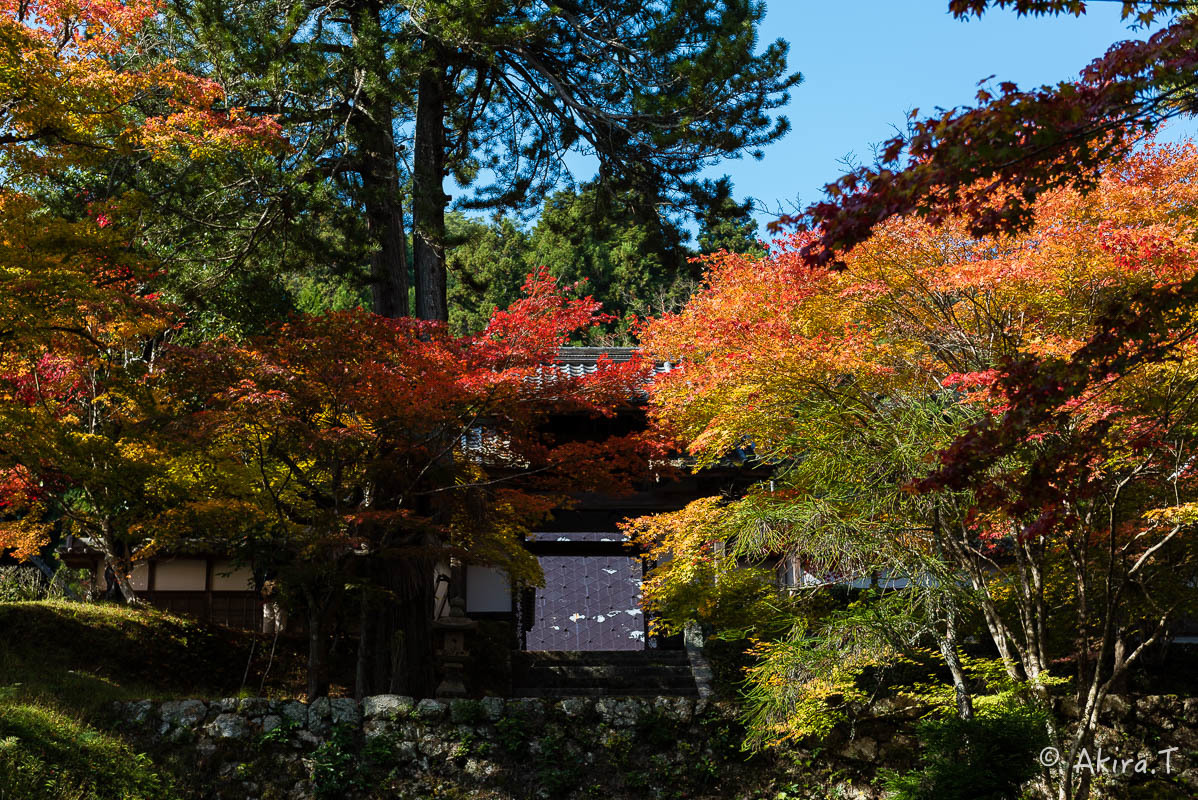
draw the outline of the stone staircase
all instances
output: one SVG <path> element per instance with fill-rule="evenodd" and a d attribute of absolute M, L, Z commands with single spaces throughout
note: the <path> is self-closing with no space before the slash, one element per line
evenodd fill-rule
<path fill-rule="evenodd" d="M 518 651 L 513 654 L 513 695 L 520 697 L 623 696 L 694 696 L 698 694 L 686 650 L 644 650 L 640 651 Z"/>

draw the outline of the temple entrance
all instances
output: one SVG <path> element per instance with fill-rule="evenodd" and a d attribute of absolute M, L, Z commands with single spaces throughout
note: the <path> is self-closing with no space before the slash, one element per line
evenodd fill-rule
<path fill-rule="evenodd" d="M 643 650 L 648 647 L 645 617 L 641 605 L 642 561 L 627 550 L 624 537 L 618 531 L 588 532 L 534 532 L 528 546 L 537 557 L 545 577 L 544 586 L 524 591 L 518 600 L 519 649 L 527 651 L 618 651 Z"/>
<path fill-rule="evenodd" d="M 538 533 L 529 547 L 536 553 L 545 577 L 545 586 L 525 592 L 521 600 L 521 648 L 513 654 L 513 695 L 518 696 L 623 696 L 694 695 L 697 691 L 686 650 L 661 648 L 659 642 L 647 641 L 646 618 L 641 606 L 642 560 L 631 556 L 620 533 L 568 533 Z"/>
<path fill-rule="evenodd" d="M 640 560 L 623 555 L 540 555 L 539 559 L 545 578 L 545 586 L 537 588 L 533 597 L 522 649 L 532 651 L 594 651 L 643 650 L 646 646 L 645 616 L 641 609 L 642 566 Z"/>

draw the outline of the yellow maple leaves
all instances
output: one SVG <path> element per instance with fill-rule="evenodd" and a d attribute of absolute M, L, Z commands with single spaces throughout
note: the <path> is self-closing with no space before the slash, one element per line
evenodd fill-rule
<path fill-rule="evenodd" d="M 721 254 L 709 258 L 705 284 L 683 311 L 650 323 L 644 331 L 644 345 L 659 358 L 682 362 L 684 368 L 660 377 L 652 390 L 657 418 L 677 429 L 703 464 L 748 441 L 763 454 L 799 433 L 789 409 L 811 395 L 833 395 L 850 375 L 856 390 L 884 395 L 897 390 L 934 392 L 960 376 L 979 375 L 1005 357 L 1020 354 L 1067 358 L 1091 337 L 1097 316 L 1112 295 L 1193 276 L 1196 262 L 1193 243 L 1198 213 L 1198 156 L 1193 145 L 1152 145 L 1110 170 L 1096 191 L 1084 197 L 1070 190 L 1053 193 L 1040 201 L 1036 226 L 1024 236 L 973 239 L 959 220 L 934 226 L 917 219 L 898 219 L 879 226 L 873 237 L 846 256 L 844 272 L 808 268 L 795 255 L 811 238 L 803 233 L 774 244 L 768 255 L 758 257 Z"/>

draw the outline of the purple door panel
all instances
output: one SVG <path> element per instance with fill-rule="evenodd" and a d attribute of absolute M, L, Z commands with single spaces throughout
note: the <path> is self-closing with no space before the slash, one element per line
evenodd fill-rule
<path fill-rule="evenodd" d="M 545 576 L 545 587 L 536 589 L 533 623 L 527 634 L 526 645 L 527 650 L 548 651 L 641 650 L 646 648 L 644 616 L 641 610 L 642 565 L 638 559 L 621 556 L 544 556 L 538 558 Z"/>

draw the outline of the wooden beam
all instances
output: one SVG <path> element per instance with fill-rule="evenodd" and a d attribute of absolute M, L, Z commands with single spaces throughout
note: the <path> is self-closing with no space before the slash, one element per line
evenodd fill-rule
<path fill-rule="evenodd" d="M 206 620 L 211 623 L 213 616 L 213 584 L 214 562 L 210 556 L 205 558 L 205 583 L 204 587 L 205 597 L 205 606 Z"/>

